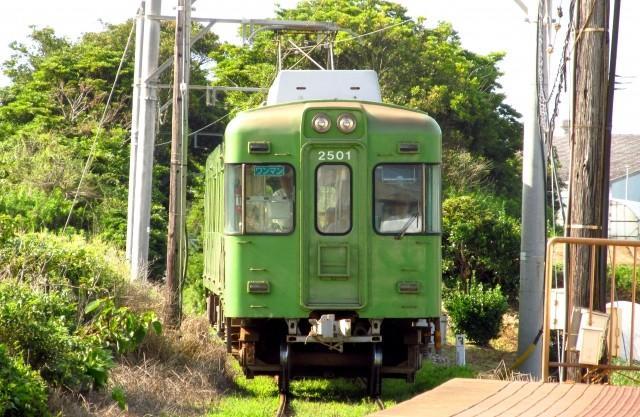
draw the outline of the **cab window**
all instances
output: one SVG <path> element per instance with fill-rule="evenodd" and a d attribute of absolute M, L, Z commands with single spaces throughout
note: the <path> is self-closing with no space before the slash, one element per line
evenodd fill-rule
<path fill-rule="evenodd" d="M 409 234 L 440 233 L 440 188 L 439 165 L 417 164 L 381 164 L 374 169 L 374 227 L 377 232 L 383 234 Z"/>
<path fill-rule="evenodd" d="M 324 164 L 319 166 L 316 171 L 316 227 L 319 232 L 323 234 L 347 234 L 351 228 L 351 174 L 350 167 L 345 164 Z"/>
<path fill-rule="evenodd" d="M 225 203 L 226 225 L 225 232 L 233 234 L 241 233 L 254 234 L 283 234 L 292 233 L 294 226 L 295 180 L 293 168 L 286 164 L 244 164 L 242 165 L 228 165 L 225 177 Z"/>

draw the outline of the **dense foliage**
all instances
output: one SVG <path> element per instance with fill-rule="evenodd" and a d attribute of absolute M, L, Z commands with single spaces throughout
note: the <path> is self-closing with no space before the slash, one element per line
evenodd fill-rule
<path fill-rule="evenodd" d="M 47 408 L 47 391 L 45 383 L 38 373 L 23 361 L 22 357 L 9 355 L 6 346 L 0 343 L 0 416 L 5 417 L 48 417 L 50 414 Z"/>
<path fill-rule="evenodd" d="M 490 340 L 498 336 L 502 326 L 502 318 L 508 307 L 506 298 L 502 293 L 499 285 L 493 288 L 487 288 L 481 283 L 471 281 L 466 289 L 460 288 L 447 291 L 444 298 L 444 305 L 451 320 L 452 328 L 456 334 L 465 334 L 468 339 L 482 346 L 486 346 Z"/>
<path fill-rule="evenodd" d="M 443 204 L 443 277 L 447 286 L 455 288 L 459 280 L 467 284 L 473 276 L 480 282 L 492 287 L 500 284 L 512 301 L 518 296 L 519 268 L 520 226 L 518 221 L 507 213 L 503 203 L 500 199 L 485 195 L 469 194 L 471 195 L 456 196 L 446 199 Z"/>
<path fill-rule="evenodd" d="M 129 159 L 130 98 L 133 81 L 133 49 L 129 48 L 109 107 L 105 109 L 106 100 L 116 74 L 131 25 L 127 23 L 119 25 L 106 25 L 105 31 L 85 34 L 77 43 L 58 37 L 52 29 L 33 29 L 28 43 L 12 43 L 13 57 L 2 66 L 11 83 L 0 90 L 0 213 L 12 220 L 14 230 L 30 232 L 44 230 L 75 230 L 101 236 L 119 248 L 125 248 Z M 150 258 L 152 264 L 152 277 L 160 277 L 163 273 L 167 230 L 168 148 L 167 144 L 156 147 L 151 225 Z M 204 65 L 207 61 L 205 53 L 215 47 L 215 36 L 209 33 L 194 46 L 192 69 L 192 83 L 206 83 Z M 220 109 L 205 107 L 201 96 L 195 96 L 189 121 L 195 128 L 207 124 L 219 116 Z M 161 40 L 161 61 L 172 54 L 173 24 L 163 24 Z M 192 147 L 192 156 L 195 162 L 204 158 L 203 151 Z M 167 137 L 170 126 L 160 124 L 159 137 Z M 159 95 L 162 102 L 167 102 L 169 92 L 163 89 Z M 166 72 L 160 81 L 168 83 L 172 73 Z M 70 217 L 69 212 L 77 194 L 77 201 Z M 87 161 L 90 168 L 83 177 Z"/>
<path fill-rule="evenodd" d="M 312 0 L 298 3 L 293 9 L 282 9 L 277 12 L 279 18 L 296 20 L 333 21 L 345 30 L 338 34 L 334 50 L 336 69 L 372 69 L 378 73 L 384 101 L 426 111 L 437 120 L 442 129 L 445 149 L 469 152 L 492 162 L 488 175 L 499 192 L 518 198 L 520 188 L 519 173 L 514 159 L 521 145 L 521 125 L 517 122 L 518 113 L 504 103 L 504 95 L 498 91 L 499 63 L 504 54 L 496 53 L 483 56 L 463 49 L 459 36 L 449 24 L 442 23 L 431 29 L 424 26 L 422 20 L 412 20 L 403 6 L 384 0 Z M 264 31 L 256 36 L 250 48 L 226 44 L 211 54 L 217 63 L 215 75 L 218 85 L 240 85 L 268 87 L 276 74 L 276 41 L 272 32 Z M 235 111 L 255 106 L 263 100 L 264 96 L 235 93 L 227 95 L 227 104 Z M 317 62 L 326 62 L 326 49 L 320 47 L 311 53 Z M 284 62 L 285 69 L 299 60 L 300 56 L 295 53 Z M 306 62 L 306 68 L 315 68 L 312 63 Z"/>
<path fill-rule="evenodd" d="M 17 234 L 0 242 L 0 341 L 11 360 L 18 364 L 23 362 L 51 386 L 76 391 L 82 391 L 105 386 L 115 358 L 136 350 L 149 331 L 161 332 L 161 325 L 153 312 L 135 312 L 121 305 L 127 274 L 124 262 L 119 252 L 99 240 L 89 242 L 77 235 L 65 236 L 42 232 L 37 233 Z M 24 385 L 11 395 L 19 397 L 21 390 L 35 390 L 25 378 Z"/>
<path fill-rule="evenodd" d="M 95 386 L 102 386 L 106 382 L 108 369 L 112 366 L 112 355 L 91 338 L 83 338 L 76 334 L 75 306 L 69 300 L 55 292 L 47 293 L 34 291 L 31 287 L 13 282 L 0 283 L 0 342 L 8 347 L 11 354 L 20 356 L 33 368 L 38 370 L 44 379 L 54 385 L 82 389 L 86 389 Z"/>
<path fill-rule="evenodd" d="M 126 268 L 120 254 L 107 244 L 97 239 L 90 242 L 78 235 L 62 236 L 46 233 L 27 233 L 17 235 L 9 239 L 0 248 L 0 262 L 2 275 L 8 277 L 16 277 L 21 281 L 44 291 L 53 290 L 72 299 L 77 306 L 74 317 L 82 317 L 85 305 L 96 298 L 111 296 L 117 297 L 123 289 Z"/>

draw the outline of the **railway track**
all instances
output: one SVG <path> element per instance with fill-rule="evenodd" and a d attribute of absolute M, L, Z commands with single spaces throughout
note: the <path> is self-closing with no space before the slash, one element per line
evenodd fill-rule
<path fill-rule="evenodd" d="M 275 417 L 288 417 L 288 409 L 289 399 L 288 395 L 284 393 L 279 393 L 279 404 L 276 412 Z M 385 408 L 383 403 L 381 399 L 378 397 L 373 400 L 380 410 L 384 410 Z"/>
<path fill-rule="evenodd" d="M 276 412 L 275 417 L 286 417 L 287 415 L 288 403 L 288 395 L 285 393 L 280 393 L 279 396 L 279 404 Z"/>

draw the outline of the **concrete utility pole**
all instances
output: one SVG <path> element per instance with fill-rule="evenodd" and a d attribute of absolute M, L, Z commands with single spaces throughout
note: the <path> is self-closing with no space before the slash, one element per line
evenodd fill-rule
<path fill-rule="evenodd" d="M 132 120 L 131 124 L 130 165 L 129 177 L 128 200 L 127 232 L 126 249 L 126 255 L 127 259 L 131 260 L 131 241 L 133 230 L 133 218 L 134 208 L 136 201 L 135 196 L 136 166 L 136 158 L 138 146 L 139 130 L 139 112 L 141 97 L 141 82 L 142 60 L 145 2 L 141 0 L 136 19 L 136 33 L 135 48 L 134 71 L 134 82 L 132 96 Z"/>
<path fill-rule="evenodd" d="M 527 8 L 523 9 L 528 16 L 530 30 L 529 39 L 530 60 L 528 64 L 530 87 L 530 110 L 525 114 L 523 152 L 521 243 L 520 265 L 519 314 L 518 354 L 522 355 L 535 339 L 542 325 L 543 287 L 546 231 L 545 226 L 545 168 L 543 150 L 542 133 L 540 127 L 540 109 L 538 85 L 540 75 L 542 79 L 543 96 L 547 96 L 547 57 L 546 53 L 547 31 L 550 21 L 551 0 L 531 0 Z M 542 344 L 538 343 L 535 349 L 519 368 L 521 372 L 530 374 L 537 378 L 541 378 L 541 366 Z M 538 20 L 539 4 L 543 1 L 545 5 L 544 12 L 546 28 L 538 35 Z M 542 74 L 539 74 L 538 51 L 538 42 L 542 42 Z M 522 9 L 523 4 L 516 0 Z"/>
<path fill-rule="evenodd" d="M 179 327 L 181 312 L 181 285 L 184 272 L 186 243 L 185 238 L 186 188 L 188 129 L 188 107 L 190 60 L 190 18 L 191 0 L 178 0 L 175 35 L 174 60 L 173 100 L 172 109 L 172 133 L 170 171 L 168 234 L 167 253 L 167 305 L 166 322 L 172 326 Z"/>
<path fill-rule="evenodd" d="M 140 71 L 134 75 L 135 81 L 133 97 L 131 144 L 128 224 L 127 229 L 127 253 L 131 269 L 131 279 L 145 278 L 148 270 L 149 235 L 154 145 L 158 110 L 157 90 L 168 86 L 158 84 L 158 77 L 174 63 L 175 59 L 168 59 L 159 66 L 158 62 L 161 21 L 177 21 L 174 17 L 161 15 L 161 0 L 144 0 L 144 20 L 140 16 L 137 24 L 135 69 Z M 262 88 L 238 87 L 189 86 L 190 47 L 209 32 L 214 24 L 221 23 L 243 25 L 244 40 L 251 40 L 256 33 L 267 28 L 291 30 L 335 32 L 340 28 L 334 23 L 261 19 L 225 19 L 196 17 L 190 18 L 191 6 L 196 0 L 184 0 L 189 6 L 184 9 L 186 22 L 184 32 L 183 56 L 186 73 L 185 81 L 180 82 L 183 117 L 186 126 L 188 99 L 186 92 L 189 88 L 211 91 L 242 91 L 255 92 L 267 90 Z M 191 21 L 201 23 L 204 27 L 191 39 L 190 35 Z M 177 250 L 178 259 L 173 265 L 184 270 L 184 251 Z M 186 189 L 179 186 L 180 192 L 183 196 L 177 209 L 180 213 L 184 213 Z M 186 171 L 181 168 L 182 184 L 186 184 Z M 184 150 L 181 157 L 186 157 L 186 137 L 182 146 Z M 177 238 L 180 245 L 186 245 L 181 234 Z M 183 233 L 176 223 L 174 233 Z M 186 136 L 186 128 L 181 134 Z"/>
<path fill-rule="evenodd" d="M 604 171 L 605 137 L 609 47 L 608 20 L 609 0 L 579 0 L 577 4 L 576 34 L 573 110 L 574 117 L 571 129 L 572 156 L 570 178 L 570 210 L 567 231 L 569 236 L 595 238 L 602 237 L 603 212 L 603 200 L 602 196 Z M 589 272 L 593 261 L 596 277 L 593 305 L 595 310 L 605 311 L 605 276 L 597 273 L 599 256 L 584 245 L 576 247 L 572 244 L 569 256 L 570 261 L 568 267 L 573 280 L 571 294 L 568 295 L 568 314 L 576 308 L 589 307 Z M 580 368 L 569 368 L 568 379 L 578 382 L 582 379 Z M 567 362 L 577 362 L 578 352 L 570 348 L 567 352 Z"/>
<path fill-rule="evenodd" d="M 154 145 L 156 129 L 157 111 L 157 76 L 152 76 L 158 65 L 160 37 L 160 23 L 155 17 L 161 13 L 161 0 L 146 0 L 142 51 L 140 99 L 138 118 L 138 135 L 135 168 L 133 206 L 131 234 L 131 249 L 130 258 L 132 279 L 146 278 L 148 266 L 149 235 Z"/>

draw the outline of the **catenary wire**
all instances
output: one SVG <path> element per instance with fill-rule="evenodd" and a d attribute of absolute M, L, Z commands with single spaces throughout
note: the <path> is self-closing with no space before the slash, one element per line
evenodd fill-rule
<path fill-rule="evenodd" d="M 127 53 L 129 49 L 135 28 L 135 20 L 131 23 L 131 27 L 126 44 L 117 69 L 115 77 L 113 82 L 101 117 L 93 139 L 89 154 L 85 162 L 74 196 L 63 230 L 63 233 L 68 226 L 74 209 L 77 202 L 81 187 L 87 174 L 90 170 L 94 157 L 95 152 L 98 142 L 98 137 L 102 132 L 105 119 L 122 69 Z M 141 12 L 141 9 L 138 9 L 138 16 Z"/>

